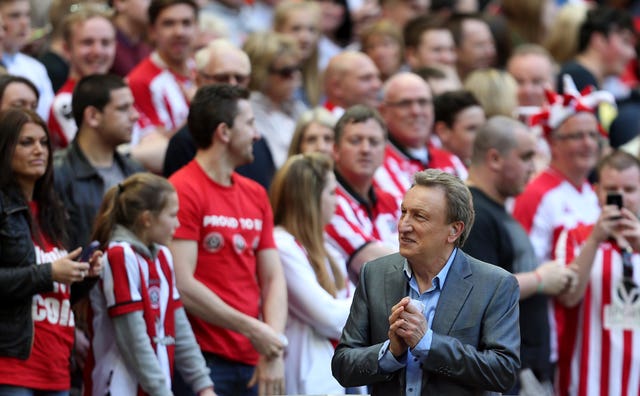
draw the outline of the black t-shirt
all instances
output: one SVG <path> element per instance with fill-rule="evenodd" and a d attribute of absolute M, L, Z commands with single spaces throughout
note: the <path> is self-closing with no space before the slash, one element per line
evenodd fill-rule
<path fill-rule="evenodd" d="M 590 86 L 596 89 L 600 89 L 598 83 L 594 75 L 587 69 L 576 61 L 570 61 L 562 65 L 560 72 L 558 74 L 556 84 L 557 92 L 561 94 L 564 92 L 563 79 L 563 75 L 567 74 L 571 76 L 575 84 L 578 91 L 582 91 L 585 87 Z"/>
<path fill-rule="evenodd" d="M 512 273 L 531 272 L 537 267 L 535 252 L 528 236 L 520 224 L 505 210 L 504 206 L 494 201 L 476 187 L 470 187 L 475 211 L 475 220 L 463 249 L 468 254 L 483 261 L 499 266 Z M 540 380 L 547 380 L 551 370 L 549 359 L 550 355 L 550 332 L 548 319 L 548 301 L 547 296 L 536 294 L 528 298 L 520 301 L 521 358 L 523 368 L 531 368 Z"/>

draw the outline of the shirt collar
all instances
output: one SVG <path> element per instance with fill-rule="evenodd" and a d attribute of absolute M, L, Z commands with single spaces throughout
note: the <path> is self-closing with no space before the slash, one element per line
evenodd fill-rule
<path fill-rule="evenodd" d="M 448 273 L 455 258 L 458 250 L 458 247 L 454 248 L 447 261 L 444 267 L 440 271 L 434 278 L 432 282 L 432 288 L 439 289 L 441 290 L 444 286 Z M 406 258 L 405 257 L 403 267 L 403 271 L 407 281 L 411 280 L 413 276 L 412 270 Z"/>

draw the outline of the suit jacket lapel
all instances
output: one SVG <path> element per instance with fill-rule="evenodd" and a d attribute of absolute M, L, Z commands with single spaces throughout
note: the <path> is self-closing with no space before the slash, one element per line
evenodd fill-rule
<path fill-rule="evenodd" d="M 445 281 L 445 285 L 441 293 L 433 320 L 432 329 L 435 333 L 448 334 L 453 324 L 465 302 L 474 284 L 465 278 L 472 275 L 468 261 L 462 250 L 458 249 L 456 256 Z"/>
<path fill-rule="evenodd" d="M 385 276 L 384 285 L 384 299 L 386 306 L 386 312 L 391 313 L 391 308 L 403 298 L 408 295 L 408 284 L 403 270 L 404 258 L 398 254 L 390 264 Z"/>

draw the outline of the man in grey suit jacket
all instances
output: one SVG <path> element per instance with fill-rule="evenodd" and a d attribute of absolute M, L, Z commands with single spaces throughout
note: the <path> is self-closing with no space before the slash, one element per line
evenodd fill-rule
<path fill-rule="evenodd" d="M 507 391 L 515 383 L 520 364 L 519 355 L 520 342 L 518 301 L 519 291 L 516 279 L 506 271 L 468 256 L 459 249 L 466 240 L 474 218 L 471 196 L 467 187 L 456 177 L 434 169 L 416 173 L 414 186 L 404 196 L 399 229 L 400 252 L 372 261 L 363 267 L 349 317 L 332 362 L 333 374 L 343 386 L 370 385 L 373 395 L 473 395 Z"/>

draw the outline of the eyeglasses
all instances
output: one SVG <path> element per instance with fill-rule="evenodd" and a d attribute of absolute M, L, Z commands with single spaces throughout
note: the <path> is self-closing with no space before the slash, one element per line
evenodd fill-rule
<path fill-rule="evenodd" d="M 592 140 L 598 140 L 600 135 L 598 131 L 590 131 L 586 132 L 583 131 L 579 132 L 567 133 L 562 135 L 556 134 L 553 139 L 564 141 L 567 140 L 578 141 L 582 140 L 586 137 Z"/>
<path fill-rule="evenodd" d="M 200 71 L 198 73 L 205 79 L 217 83 L 222 83 L 233 84 L 234 82 L 239 85 L 243 85 L 248 81 L 249 77 L 248 75 L 239 74 L 235 73 L 226 73 L 208 74 L 204 72 Z"/>
<path fill-rule="evenodd" d="M 294 65 L 296 66 L 287 66 L 280 68 L 269 68 L 269 73 L 274 74 L 280 77 L 285 79 L 289 79 L 293 77 L 298 71 L 299 73 L 301 69 L 299 65 Z"/>
<path fill-rule="evenodd" d="M 385 102 L 386 105 L 390 106 L 404 109 L 408 109 L 412 107 L 414 103 L 421 107 L 426 107 L 432 104 L 432 100 L 427 98 L 420 98 L 416 99 L 404 99 L 399 101 L 393 102 Z"/>

